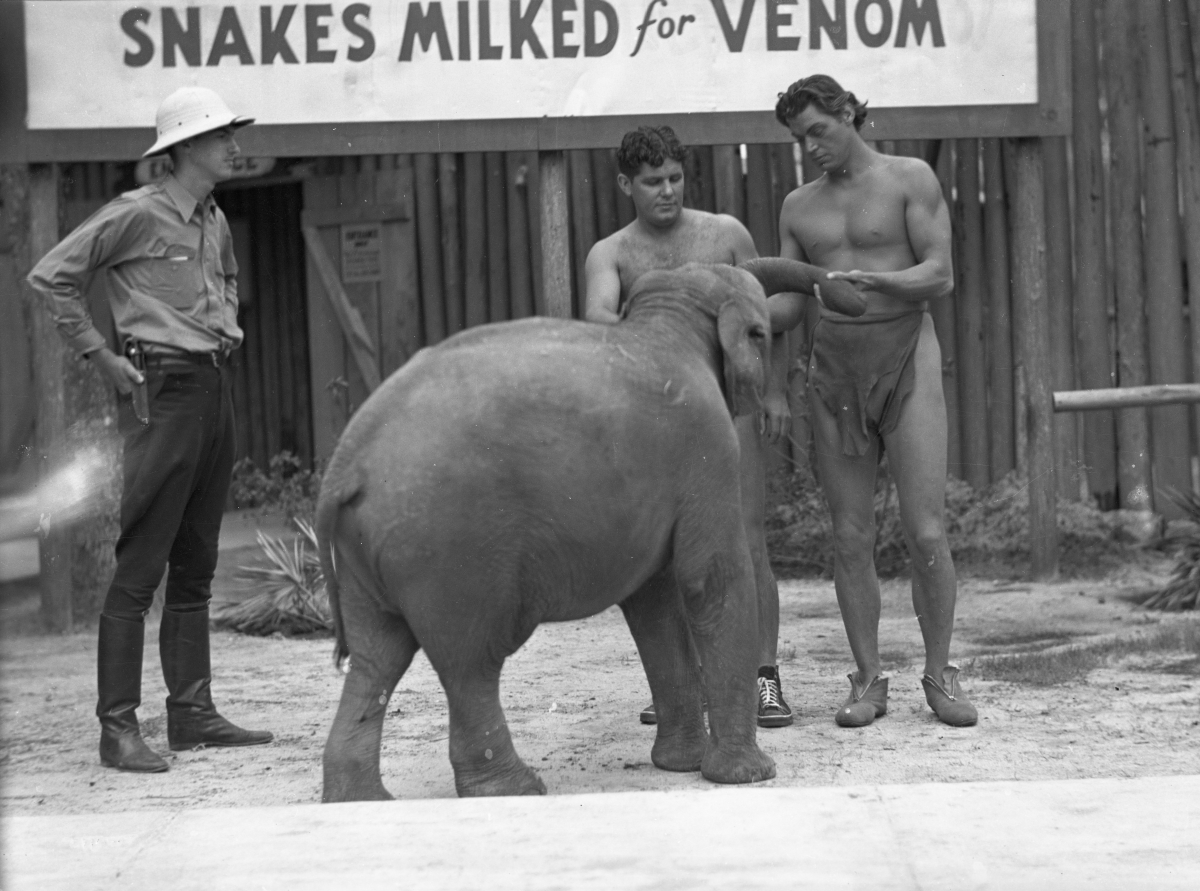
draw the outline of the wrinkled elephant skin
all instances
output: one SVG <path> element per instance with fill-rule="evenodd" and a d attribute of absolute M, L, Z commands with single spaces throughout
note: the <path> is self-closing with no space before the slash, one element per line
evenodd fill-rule
<path fill-rule="evenodd" d="M 772 778 L 776 768 L 756 744 L 757 609 L 751 562 L 740 513 L 738 446 L 732 415 L 759 409 L 770 337 L 764 292 L 753 275 L 733 267 L 695 266 L 644 276 L 633 290 L 626 319 L 614 326 L 541 318 L 480 326 L 418 353 L 380 387 L 351 419 L 327 468 L 318 507 L 317 528 L 341 657 L 350 654 L 350 669 L 324 754 L 324 801 L 388 799 L 378 768 L 382 726 L 388 698 L 421 646 L 444 686 L 449 706 L 451 762 L 460 796 L 545 793 L 545 786 L 515 752 L 499 699 L 500 668 L 542 622 L 576 620 L 620 603 L 636 643 L 659 711 L 652 761 L 663 770 L 696 770 L 717 783 L 748 783 Z M 707 695 L 710 730 L 705 730 L 701 695 Z M 690 634 L 701 666 L 688 656 Z"/>

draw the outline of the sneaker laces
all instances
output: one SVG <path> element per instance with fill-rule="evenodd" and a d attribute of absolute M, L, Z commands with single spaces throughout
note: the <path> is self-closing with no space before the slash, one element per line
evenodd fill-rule
<path fill-rule="evenodd" d="M 761 677 L 757 678 L 760 701 L 762 710 L 777 709 L 781 709 L 781 689 L 778 681 L 771 678 Z"/>

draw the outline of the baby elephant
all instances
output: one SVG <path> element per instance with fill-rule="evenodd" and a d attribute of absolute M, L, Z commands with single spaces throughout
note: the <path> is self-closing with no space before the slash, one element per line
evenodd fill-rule
<path fill-rule="evenodd" d="M 479 326 L 420 352 L 379 387 L 351 419 L 328 465 L 315 521 L 336 634 L 336 660 L 350 656 L 350 668 L 324 754 L 324 801 L 387 799 L 378 761 L 387 699 L 422 646 L 448 696 L 451 760 L 459 796 L 545 794 L 545 785 L 515 752 L 498 694 L 502 666 L 542 622 L 576 620 L 620 604 L 638 648 L 659 713 L 652 763 L 665 770 L 694 771 L 717 783 L 749 783 L 774 777 L 774 762 L 756 745 L 756 601 L 751 560 L 740 514 L 738 442 L 731 417 L 760 409 L 771 332 L 764 289 L 811 292 L 817 270 L 791 261 L 753 261 L 748 267 L 698 266 L 645 274 L 632 290 L 626 318 L 616 326 L 543 318 Z M 825 304 L 861 312 L 859 295 L 822 281 Z M 710 730 L 705 729 L 701 696 L 707 696 Z M 689 653 L 689 634 L 702 667 Z"/>

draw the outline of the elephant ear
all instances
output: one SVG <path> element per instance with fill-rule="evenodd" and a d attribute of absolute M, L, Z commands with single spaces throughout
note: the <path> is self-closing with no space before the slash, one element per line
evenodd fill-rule
<path fill-rule="evenodd" d="M 718 312 L 718 335 L 723 353 L 724 387 L 726 400 L 731 416 L 736 417 L 760 410 L 765 386 L 769 344 L 762 320 L 757 318 L 743 302 L 733 299 L 723 303 Z"/>

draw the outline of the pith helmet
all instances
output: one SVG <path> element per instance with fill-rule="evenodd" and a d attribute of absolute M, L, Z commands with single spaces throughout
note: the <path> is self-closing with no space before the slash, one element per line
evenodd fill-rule
<path fill-rule="evenodd" d="M 210 89 L 192 86 L 178 89 L 164 99 L 158 108 L 156 118 L 157 140 L 142 157 L 148 157 L 162 153 L 175 144 L 204 133 L 230 126 L 239 127 L 252 123 L 254 118 L 235 115 L 216 92 Z"/>

